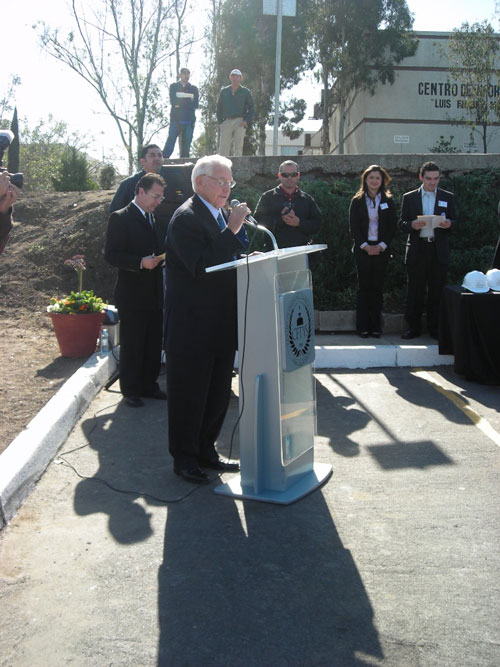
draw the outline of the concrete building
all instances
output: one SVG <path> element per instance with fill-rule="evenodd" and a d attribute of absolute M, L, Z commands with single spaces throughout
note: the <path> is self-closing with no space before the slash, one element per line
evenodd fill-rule
<path fill-rule="evenodd" d="M 419 43 L 415 55 L 405 59 L 395 67 L 396 75 L 394 84 L 378 84 L 373 97 L 367 92 L 358 93 L 347 114 L 344 135 L 344 154 L 426 153 L 436 146 L 442 136 L 445 141 L 452 141 L 452 146 L 460 152 L 483 152 L 481 137 L 466 124 L 455 125 L 451 122 L 467 118 L 463 106 L 463 85 L 450 79 L 446 49 L 450 33 L 440 32 L 417 32 Z M 500 154 L 500 124 L 488 128 L 488 152 Z M 334 112 L 330 124 L 331 153 L 338 153 L 338 112 Z M 490 94 L 492 99 L 500 97 L 500 86 L 497 81 Z"/>
<path fill-rule="evenodd" d="M 319 131 L 321 126 L 321 121 L 308 120 L 301 123 L 303 130 L 302 134 L 296 139 L 290 139 L 284 135 L 280 129 L 278 132 L 278 145 L 277 154 L 281 156 L 316 155 L 321 154 L 321 145 L 313 139 Z M 265 156 L 269 156 L 273 155 L 273 138 L 274 130 L 268 128 L 266 131 Z"/>

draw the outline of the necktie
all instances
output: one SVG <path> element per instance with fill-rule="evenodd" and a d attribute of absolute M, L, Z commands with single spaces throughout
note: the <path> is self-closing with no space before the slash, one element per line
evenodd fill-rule
<path fill-rule="evenodd" d="M 217 217 L 217 221 L 219 226 L 221 230 L 224 230 L 226 227 L 227 226 L 223 217 L 220 211 Z"/>

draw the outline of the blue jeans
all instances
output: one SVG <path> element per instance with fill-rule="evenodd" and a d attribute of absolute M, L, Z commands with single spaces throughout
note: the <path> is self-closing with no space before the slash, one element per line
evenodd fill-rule
<path fill-rule="evenodd" d="M 192 140 L 194 128 L 194 123 L 189 122 L 185 123 L 171 120 L 169 128 L 169 133 L 163 152 L 163 158 L 169 158 L 174 150 L 177 137 L 180 136 L 180 158 L 189 157 L 190 148 Z"/>

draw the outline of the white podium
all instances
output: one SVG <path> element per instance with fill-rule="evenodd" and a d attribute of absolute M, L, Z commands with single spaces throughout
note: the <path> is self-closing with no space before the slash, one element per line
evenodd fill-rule
<path fill-rule="evenodd" d="M 311 276 L 307 261 L 307 254 L 325 249 L 327 245 L 310 245 L 276 250 L 208 268 L 207 272 L 237 268 L 240 404 L 240 474 L 214 489 L 219 494 L 281 504 L 290 504 L 311 492 L 323 483 L 332 473 L 331 465 L 314 463 L 314 438 L 316 427 L 316 406 L 312 365 L 314 358 L 314 320 Z"/>

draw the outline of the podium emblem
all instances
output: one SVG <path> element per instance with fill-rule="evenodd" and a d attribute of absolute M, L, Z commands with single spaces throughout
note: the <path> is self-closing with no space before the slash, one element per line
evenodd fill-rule
<path fill-rule="evenodd" d="M 283 370 L 289 372 L 308 364 L 314 362 L 314 320 L 312 290 L 307 288 L 296 291 L 285 293 L 280 296 L 281 301 L 282 329 Z"/>

